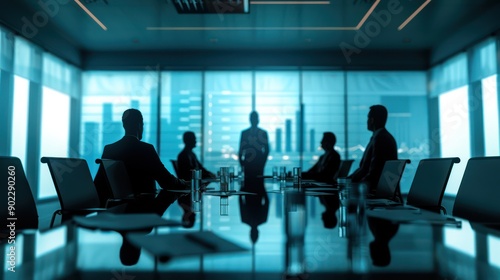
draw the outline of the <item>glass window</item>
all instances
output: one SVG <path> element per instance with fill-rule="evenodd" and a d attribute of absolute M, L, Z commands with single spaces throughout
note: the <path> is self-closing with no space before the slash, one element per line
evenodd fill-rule
<path fill-rule="evenodd" d="M 68 157 L 69 153 L 69 139 L 70 101 L 70 97 L 67 95 L 49 88 L 43 86 L 42 91 L 42 108 L 40 156 L 61 157 Z M 40 164 L 39 191 L 39 198 L 45 198 L 57 195 L 48 169 L 47 164 Z"/>
<path fill-rule="evenodd" d="M 29 81 L 14 74 L 14 98 L 13 105 L 12 134 L 11 151 L 11 155 L 19 158 L 24 166 L 26 166 L 27 135 L 28 123 L 28 107 L 29 85 Z"/>
<path fill-rule="evenodd" d="M 249 114 L 252 109 L 252 72 L 206 72 L 205 77 L 205 100 L 204 104 L 205 108 L 204 117 L 204 160 L 206 167 L 215 173 L 220 166 L 229 166 L 236 167 L 235 171 L 239 170 L 238 154 L 241 131 L 249 127 Z M 263 120 L 261 115 L 261 125 Z"/>
<path fill-rule="evenodd" d="M 456 195 L 468 160 L 471 154 L 470 147 L 470 132 L 469 115 L 468 92 L 468 85 L 439 95 L 439 121 L 440 131 L 441 157 L 460 157 L 461 162 L 455 165 L 452 170 L 446 189 L 446 193 Z"/>
<path fill-rule="evenodd" d="M 94 163 L 95 159 L 101 157 L 104 146 L 120 139 L 124 134 L 121 118 L 123 113 L 126 109 L 133 108 L 141 110 L 144 120 L 143 141 L 156 146 L 158 110 L 157 106 L 158 74 L 156 70 L 143 72 L 133 72 L 119 71 L 115 72 L 99 71 L 86 72 L 83 76 L 82 90 L 83 94 L 82 106 L 81 151 L 82 157 L 86 159 L 93 175 L 97 172 L 98 165 Z"/>
<path fill-rule="evenodd" d="M 270 149 L 269 158 L 266 164 L 264 174 L 272 174 L 272 166 L 286 166 L 288 170 L 300 166 L 299 137 L 300 113 L 299 84 L 299 76 L 300 72 L 296 71 L 284 72 L 269 72 L 259 71 L 255 73 L 255 110 L 259 113 L 260 121 L 259 126 L 263 129 L 267 130 L 269 139 Z M 250 126 L 248 122 L 247 128 Z"/>
<path fill-rule="evenodd" d="M 348 147 L 348 157 L 355 160 L 351 172 L 358 167 L 365 148 L 369 142 L 372 132 L 368 131 L 366 124 L 370 105 L 381 104 L 387 108 L 389 114 L 386 126 L 387 130 L 394 136 L 398 146 L 398 159 L 409 159 L 413 162 L 406 166 L 401 182 L 401 191 L 404 193 L 408 192 L 420 159 L 427 158 L 429 154 L 429 145 L 426 79 L 426 72 L 402 71 L 378 71 L 374 72 L 347 72 L 347 99 Z"/>
<path fill-rule="evenodd" d="M 495 75 L 482 79 L 482 92 L 483 112 L 484 130 L 485 152 L 485 156 L 496 156 L 500 155 L 499 128 L 498 98 L 497 91 L 497 75 Z"/>
<path fill-rule="evenodd" d="M 193 151 L 198 155 L 198 159 L 201 161 L 200 154 L 202 143 L 201 133 L 202 117 L 202 72 L 162 72 L 161 112 L 160 119 L 161 123 L 160 142 L 160 156 L 163 163 L 171 173 L 175 174 L 174 170 L 168 160 L 176 160 L 177 156 L 184 146 L 182 138 L 184 132 L 189 131 L 193 131 L 197 138 L 197 146 Z"/>
<path fill-rule="evenodd" d="M 302 83 L 303 105 L 302 109 L 304 117 L 303 137 L 303 170 L 308 170 L 319 158 L 324 152 L 320 147 L 320 143 L 323 136 L 323 132 L 329 131 L 335 133 L 337 140 L 336 148 L 343 160 L 345 157 L 345 137 L 344 96 L 344 72 L 339 72 L 315 71 L 302 72 Z"/>

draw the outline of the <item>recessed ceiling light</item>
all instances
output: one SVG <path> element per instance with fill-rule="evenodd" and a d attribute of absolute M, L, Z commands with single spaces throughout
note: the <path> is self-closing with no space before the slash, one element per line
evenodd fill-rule
<path fill-rule="evenodd" d="M 89 10 L 78 0 L 74 0 L 93 20 L 104 30 L 107 31 L 107 27 Z"/>

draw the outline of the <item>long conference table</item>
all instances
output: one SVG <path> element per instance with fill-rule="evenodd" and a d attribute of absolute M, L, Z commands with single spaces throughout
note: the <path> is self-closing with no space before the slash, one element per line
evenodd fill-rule
<path fill-rule="evenodd" d="M 464 220 L 460 220 L 461 225 L 432 225 L 423 221 L 401 224 L 365 215 L 365 231 L 356 233 L 349 229 L 348 211 L 336 192 L 320 194 L 309 192 L 305 197 L 305 220 L 302 264 L 303 271 L 299 273 L 287 273 L 290 269 L 290 258 L 296 258 L 290 250 L 285 227 L 285 217 L 290 209 L 285 204 L 287 190 L 291 190 L 290 183 L 284 184 L 274 179 L 264 179 L 264 193 L 222 196 L 205 193 L 193 228 L 171 227 L 161 227 L 146 235 L 161 237 L 156 242 L 160 246 L 170 245 L 180 252 L 167 259 L 154 256 L 149 248 L 142 248 L 137 264 L 126 266 L 120 260 L 121 235 L 115 231 L 89 230 L 71 223 L 54 229 L 17 235 L 15 272 L 8 270 L 9 245 L 5 246 L 3 279 L 211 279 L 449 279 L 500 279 L 500 259 L 495 250 L 488 250 L 488 244 L 500 244 L 496 230 L 477 227 Z M 164 237 L 198 232 L 209 232 L 237 247 L 235 251 L 203 254 L 182 255 L 191 248 Z M 174 203 L 164 215 L 165 219 L 180 219 L 182 210 Z M 236 179 L 232 188 L 238 191 L 241 187 Z M 207 185 L 218 191 L 218 182 Z M 251 192 L 253 186 L 245 186 L 243 190 Z"/>

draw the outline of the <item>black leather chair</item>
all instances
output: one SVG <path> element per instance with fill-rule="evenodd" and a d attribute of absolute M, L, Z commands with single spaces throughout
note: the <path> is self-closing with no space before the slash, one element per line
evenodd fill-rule
<path fill-rule="evenodd" d="M 341 161 L 338 172 L 337 172 L 334 177 L 336 181 L 337 178 L 341 178 L 346 177 L 349 175 L 349 172 L 354 161 L 353 159 L 349 159 L 347 160 L 341 160 Z"/>
<path fill-rule="evenodd" d="M 460 158 L 456 157 L 451 158 L 439 158 L 423 159 L 420 161 L 410 188 L 407 200 L 407 204 L 415 207 L 437 212 L 443 211 L 444 214 L 447 214 L 446 209 L 441 204 L 442 200 L 453 165 L 460 162 Z"/>
<path fill-rule="evenodd" d="M 407 159 L 401 159 L 399 160 L 390 160 L 385 162 L 384 167 L 382 171 L 381 176 L 378 182 L 375 194 L 375 198 L 380 198 L 387 199 L 395 201 L 402 203 L 402 198 L 400 188 L 400 181 L 402 177 L 406 164 L 412 163 Z"/>
<path fill-rule="evenodd" d="M 170 162 L 171 162 L 173 167 L 176 174 L 177 177 L 179 173 L 178 170 L 178 164 L 177 160 L 175 160 L 171 159 Z"/>
<path fill-rule="evenodd" d="M 485 224 L 500 225 L 500 209 L 499 205 L 500 199 L 500 157 L 476 157 L 469 159 L 456 196 L 453 211 L 453 215 L 474 222 Z"/>
<path fill-rule="evenodd" d="M 50 226 L 53 226 L 56 215 L 61 215 L 61 223 L 70 219 L 75 215 L 86 215 L 93 212 L 107 210 L 104 208 L 100 207 L 100 201 L 86 160 L 77 158 L 42 157 L 41 162 L 47 164 L 57 193 L 61 208 L 53 213 Z"/>
<path fill-rule="evenodd" d="M 11 229 L 8 227 L 11 220 L 15 225 L 15 232 L 34 230 L 39 229 L 39 222 L 37 209 L 35 201 L 21 162 L 18 157 L 0 156 L 0 167 L 2 171 L 0 177 L 2 184 L 2 190 L 0 193 L 0 199 L 3 203 L 0 212 L 0 217 L 3 222 L 0 228 L 0 241 L 9 236 Z"/>
<path fill-rule="evenodd" d="M 149 198 L 153 199 L 156 193 L 150 193 L 138 194 L 134 193 L 130 178 L 129 178 L 125 164 L 121 161 L 108 159 L 96 159 L 96 163 L 100 164 L 104 171 L 104 174 L 107 180 L 108 185 L 109 185 L 112 197 L 108 200 L 107 207 L 110 206 L 110 203 L 115 203 L 130 202 L 138 198 Z"/>

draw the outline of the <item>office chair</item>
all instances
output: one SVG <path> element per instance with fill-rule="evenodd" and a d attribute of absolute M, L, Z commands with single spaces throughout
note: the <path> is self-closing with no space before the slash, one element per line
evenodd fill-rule
<path fill-rule="evenodd" d="M 474 222 L 486 224 L 500 224 L 500 209 L 499 205 L 500 189 L 500 157 L 476 157 L 469 159 L 456 196 L 453 211 L 453 215 Z"/>
<path fill-rule="evenodd" d="M 72 158 L 42 157 L 41 162 L 47 164 L 57 193 L 61 208 L 53 213 L 50 225 L 52 228 L 56 215 L 61 215 L 61 221 L 64 222 L 76 215 L 86 215 L 93 212 L 106 210 L 106 208 L 101 208 L 99 198 L 95 187 L 92 178 L 86 159 Z"/>
<path fill-rule="evenodd" d="M 353 159 L 350 159 L 346 160 L 341 160 L 338 172 L 337 173 L 334 178 L 336 179 L 339 178 L 347 177 L 349 174 L 350 169 L 354 161 Z"/>
<path fill-rule="evenodd" d="M 177 177 L 179 173 L 178 170 L 178 164 L 177 160 L 175 160 L 171 159 L 170 162 L 171 162 L 173 167 L 176 174 L 176 178 Z"/>
<path fill-rule="evenodd" d="M 410 188 L 407 198 L 407 204 L 416 207 L 436 212 L 443 211 L 444 214 L 447 214 L 446 209 L 441 204 L 447 183 L 452 169 L 455 164 L 460 162 L 460 158 L 456 157 L 450 158 L 441 158 L 423 159 L 420 161 Z"/>
<path fill-rule="evenodd" d="M 99 164 L 103 167 L 104 173 L 111 191 L 112 196 L 107 203 L 115 202 L 119 203 L 124 202 L 130 202 L 140 197 L 146 198 L 154 198 L 156 193 L 135 194 L 133 190 L 132 184 L 127 172 L 125 164 L 121 161 L 108 159 L 96 159 L 95 162 Z"/>
<path fill-rule="evenodd" d="M 412 163 L 409 159 L 403 159 L 399 160 L 390 160 L 385 162 L 380 178 L 378 182 L 377 187 L 375 194 L 375 198 L 380 198 L 392 200 L 397 202 L 402 203 L 402 198 L 399 184 L 405 168 L 406 164 Z"/>
<path fill-rule="evenodd" d="M 11 221 L 15 223 L 15 231 L 18 232 L 38 229 L 39 225 L 38 214 L 37 209 L 33 195 L 25 174 L 22 164 L 18 157 L 0 156 L 0 166 L 1 170 L 0 181 L 1 179 L 3 189 L 0 194 L 0 199 L 2 202 L 2 209 L 0 210 L 1 220 L 4 221 L 0 229 L 1 239 L 8 237 L 11 230 L 8 226 Z M 9 220 L 14 218 L 15 220 Z"/>

